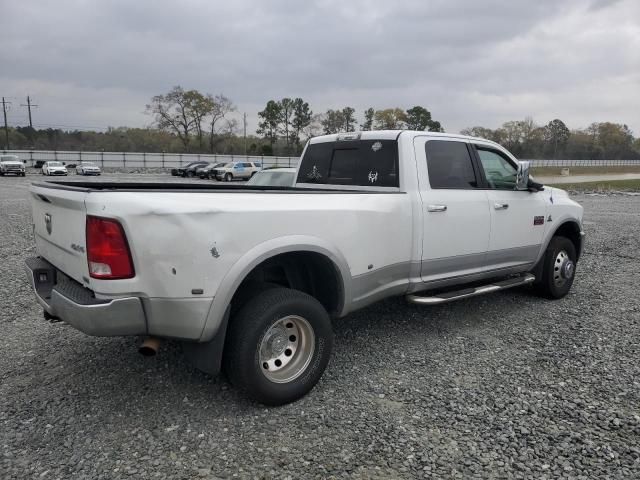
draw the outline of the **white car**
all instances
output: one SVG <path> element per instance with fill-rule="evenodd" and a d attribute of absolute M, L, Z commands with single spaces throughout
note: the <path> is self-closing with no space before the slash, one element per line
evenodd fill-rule
<path fill-rule="evenodd" d="M 286 189 L 209 184 L 159 183 L 43 182 L 30 186 L 36 256 L 26 260 L 27 274 L 46 316 L 59 318 L 82 332 L 96 336 L 146 335 L 143 352 L 156 351 L 161 337 L 181 340 L 186 357 L 198 368 L 213 375 L 223 368 L 233 384 L 261 403 L 276 405 L 296 400 L 314 388 L 328 364 L 333 346 L 332 321 L 387 297 L 402 296 L 415 305 L 435 305 L 528 284 L 543 296 L 556 300 L 569 294 L 583 246 L 582 207 L 560 189 L 541 185 L 528 177 L 529 162 L 519 162 L 502 146 L 481 138 L 421 131 L 370 131 L 312 137 L 306 146 L 296 172 L 296 185 Z"/>
<path fill-rule="evenodd" d="M 238 179 L 249 179 L 256 173 L 262 169 L 262 165 L 260 163 L 252 162 L 230 162 L 221 166 L 217 166 L 211 171 L 210 176 L 214 177 L 216 180 L 229 182 Z"/>
<path fill-rule="evenodd" d="M 251 177 L 247 183 L 247 186 L 268 186 L 291 187 L 295 186 L 295 180 L 296 168 L 273 168 L 271 169 L 266 169 L 258 172 Z"/>
<path fill-rule="evenodd" d="M 18 156 L 14 155 L 0 155 L 0 176 L 8 175 L 13 174 L 17 176 L 24 176 L 26 175 L 24 162 L 20 161 Z"/>
<path fill-rule="evenodd" d="M 101 171 L 100 167 L 96 164 L 91 162 L 82 162 L 76 166 L 75 171 L 77 175 L 101 175 Z"/>
<path fill-rule="evenodd" d="M 62 162 L 56 161 L 48 161 L 43 164 L 42 169 L 42 174 L 50 176 L 55 175 L 67 175 L 68 173 L 66 166 Z"/>

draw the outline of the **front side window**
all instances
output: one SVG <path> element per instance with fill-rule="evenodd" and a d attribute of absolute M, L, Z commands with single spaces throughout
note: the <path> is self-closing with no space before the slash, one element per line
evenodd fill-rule
<path fill-rule="evenodd" d="M 466 143 L 455 141 L 431 140 L 426 142 L 425 146 L 429 179 L 430 184 L 432 189 L 472 189 L 477 187 L 477 182 L 471 158 Z"/>
<path fill-rule="evenodd" d="M 476 147 L 481 164 L 484 171 L 485 177 L 490 188 L 494 189 L 509 190 L 515 190 L 516 186 L 516 177 L 517 169 L 509 160 L 500 153 L 494 150 L 488 149 L 481 147 Z"/>

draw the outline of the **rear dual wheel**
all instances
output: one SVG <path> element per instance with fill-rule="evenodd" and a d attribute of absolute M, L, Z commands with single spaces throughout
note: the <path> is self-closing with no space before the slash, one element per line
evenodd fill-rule
<path fill-rule="evenodd" d="M 276 287 L 262 291 L 244 304 L 231 320 L 224 351 L 225 357 L 223 367 L 231 382 L 258 402 L 269 405 L 280 405 L 297 400 L 311 390 L 320 379 L 329 361 L 333 344 L 333 334 L 330 319 L 325 309 L 316 299 L 305 293 L 287 288 Z"/>

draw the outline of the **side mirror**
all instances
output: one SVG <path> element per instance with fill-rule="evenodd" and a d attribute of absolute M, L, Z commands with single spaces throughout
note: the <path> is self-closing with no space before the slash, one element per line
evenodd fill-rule
<path fill-rule="evenodd" d="M 526 161 L 518 161 L 518 167 L 516 175 L 516 190 L 529 190 L 529 176 L 530 162 Z"/>
<path fill-rule="evenodd" d="M 23 164 L 26 164 L 28 162 L 25 160 L 23 160 Z"/>

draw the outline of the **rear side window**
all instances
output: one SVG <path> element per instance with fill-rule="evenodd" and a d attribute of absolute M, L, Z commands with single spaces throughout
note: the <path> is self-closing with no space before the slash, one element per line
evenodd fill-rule
<path fill-rule="evenodd" d="M 398 172 L 398 145 L 396 140 L 353 140 L 351 141 L 326 142 L 309 145 L 302 160 L 297 179 L 297 183 L 307 183 L 364 186 L 399 187 Z"/>
<path fill-rule="evenodd" d="M 466 143 L 454 141 L 430 140 L 425 145 L 428 171 L 431 188 L 436 189 L 472 189 L 477 187 L 477 182 L 471 158 Z"/>

